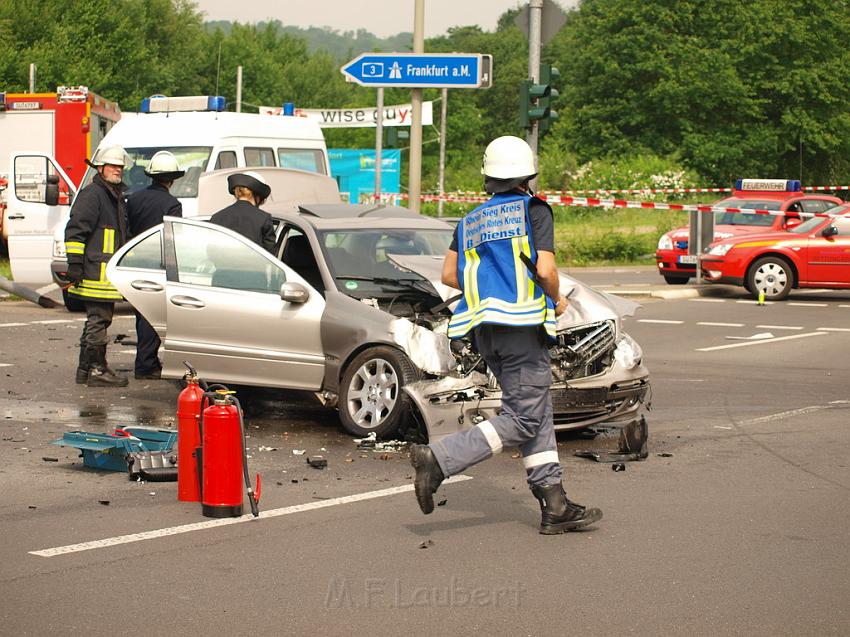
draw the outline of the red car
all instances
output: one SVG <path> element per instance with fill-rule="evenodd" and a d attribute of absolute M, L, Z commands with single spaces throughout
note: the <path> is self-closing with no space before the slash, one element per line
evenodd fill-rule
<path fill-rule="evenodd" d="M 763 180 L 740 179 L 736 181 L 732 196 L 720 200 L 712 205 L 718 207 L 784 211 L 788 215 L 770 215 L 750 213 L 726 212 L 715 212 L 714 241 L 720 240 L 747 234 L 775 231 L 787 231 L 802 223 L 798 213 L 821 213 L 844 202 L 837 197 L 826 195 L 803 195 L 800 182 L 796 180 L 767 179 Z M 697 254 L 689 254 L 688 246 L 689 234 L 688 225 L 665 233 L 659 240 L 656 255 L 658 270 L 668 284 L 683 284 L 696 275 Z"/>
<path fill-rule="evenodd" d="M 762 290 L 767 300 L 780 300 L 786 298 L 792 288 L 824 288 L 841 289 L 850 288 L 850 204 L 831 209 L 827 216 L 812 217 L 790 230 L 750 235 L 715 241 L 700 258 L 700 267 L 706 282 L 742 285 L 757 299 Z"/>

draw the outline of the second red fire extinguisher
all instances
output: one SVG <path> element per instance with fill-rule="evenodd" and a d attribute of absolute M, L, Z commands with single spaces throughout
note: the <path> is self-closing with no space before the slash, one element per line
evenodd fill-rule
<path fill-rule="evenodd" d="M 200 488 L 196 450 L 200 444 L 199 424 L 202 398 L 205 391 L 200 387 L 197 372 L 188 362 L 184 362 L 188 369 L 188 373 L 183 377 L 187 384 L 179 396 L 177 413 L 178 429 L 178 501 L 200 501 Z"/>

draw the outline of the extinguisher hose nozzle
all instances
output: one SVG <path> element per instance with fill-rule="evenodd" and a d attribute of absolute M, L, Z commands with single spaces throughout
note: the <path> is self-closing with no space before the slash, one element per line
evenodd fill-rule
<path fill-rule="evenodd" d="M 258 504 L 259 494 L 259 474 L 258 477 L 258 488 L 257 495 L 255 498 L 248 469 L 247 445 L 246 440 L 246 433 L 241 405 L 235 396 L 230 396 L 237 408 L 239 419 L 241 434 L 243 458 L 243 473 L 249 501 L 253 516 L 258 518 L 259 512 Z"/>

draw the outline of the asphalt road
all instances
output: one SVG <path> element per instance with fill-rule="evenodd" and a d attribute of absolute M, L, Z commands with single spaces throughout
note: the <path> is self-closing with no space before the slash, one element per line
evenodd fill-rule
<path fill-rule="evenodd" d="M 423 634 L 596 635 L 850 635 L 850 507 L 850 436 L 847 425 L 850 396 L 850 292 L 795 292 L 788 302 L 757 306 L 732 287 L 715 295 L 676 299 L 639 298 L 645 305 L 624 324 L 642 346 L 654 383 L 649 459 L 619 471 L 571 455 L 577 448 L 616 446 L 614 436 L 559 438 L 569 497 L 604 509 L 602 523 L 584 532 L 552 537 L 538 535 L 539 509 L 527 490 L 520 462 L 510 450 L 466 472 L 467 479 L 442 486 L 438 498 L 447 502 L 427 518 L 420 513 L 410 489 L 412 475 L 406 453 L 362 451 L 308 395 L 284 401 L 270 394 L 248 394 L 251 470 L 263 474 L 262 518 L 220 526 L 186 527 L 205 521 L 198 505 L 176 501 L 176 483 L 130 483 L 123 474 L 85 470 L 74 451 L 48 444 L 71 428 L 102 432 L 117 424 L 172 425 L 178 387 L 168 381 L 136 382 L 122 390 L 90 389 L 72 383 L 81 317 L 26 304 L 0 303 L 0 600 L 0 635 L 138 632 L 155 635 L 234 634 L 279 635 Z M 600 287 L 638 292 L 661 277 L 646 268 L 632 272 L 586 271 L 571 273 Z M 131 368 L 133 348 L 112 344 L 111 359 L 118 367 Z M 327 470 L 311 469 L 294 449 L 326 456 Z M 119 317 L 110 333 L 133 335 L 130 315 Z M 50 549 L 100 540 L 86 549 L 52 555 Z"/>

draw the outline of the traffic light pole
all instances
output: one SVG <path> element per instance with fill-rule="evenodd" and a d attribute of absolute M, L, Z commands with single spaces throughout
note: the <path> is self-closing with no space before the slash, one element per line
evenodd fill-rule
<path fill-rule="evenodd" d="M 410 135 L 408 204 L 410 210 L 416 213 L 420 213 L 422 146 L 422 100 L 423 88 L 414 88 L 411 95 L 412 107 L 412 117 Z M 415 0 L 414 18 L 413 53 L 424 53 L 424 0 Z"/>
<path fill-rule="evenodd" d="M 528 36 L 529 44 L 528 67 L 528 75 L 533 84 L 538 84 L 539 78 L 541 43 L 541 23 L 543 0 L 529 0 L 529 31 Z M 526 139 L 536 158 L 538 150 L 538 124 L 537 120 L 531 120 Z M 536 179 L 531 182 L 532 191 L 536 189 Z"/>

